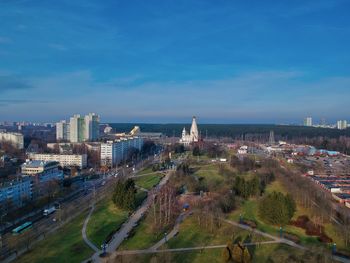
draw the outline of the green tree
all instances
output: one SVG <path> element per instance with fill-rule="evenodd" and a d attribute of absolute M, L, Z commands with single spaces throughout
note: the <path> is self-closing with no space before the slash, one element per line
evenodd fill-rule
<path fill-rule="evenodd" d="M 136 204 L 136 190 L 134 181 L 132 179 L 129 179 L 125 180 L 121 180 L 116 184 L 114 192 L 112 198 L 115 205 L 123 209 L 126 209 L 131 210 L 135 208 Z"/>
<path fill-rule="evenodd" d="M 192 151 L 193 156 L 200 156 L 201 155 L 200 148 L 197 146 L 195 146 Z"/>
<path fill-rule="evenodd" d="M 259 203 L 258 210 L 259 208 L 259 214 L 264 221 L 271 224 L 276 225 L 285 225 L 289 223 L 295 212 L 295 203 L 291 196 L 287 195 L 286 196 L 279 192 L 274 191 L 263 198 Z"/>

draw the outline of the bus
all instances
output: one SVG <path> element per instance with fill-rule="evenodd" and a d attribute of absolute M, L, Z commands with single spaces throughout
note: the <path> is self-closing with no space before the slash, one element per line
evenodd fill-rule
<path fill-rule="evenodd" d="M 12 230 L 12 234 L 15 235 L 16 235 L 20 234 L 24 232 L 32 227 L 32 222 L 25 222 L 25 223 L 19 226 Z"/>
<path fill-rule="evenodd" d="M 56 210 L 56 209 L 54 206 L 49 208 L 44 210 L 43 213 L 44 216 L 47 216 L 55 212 Z"/>

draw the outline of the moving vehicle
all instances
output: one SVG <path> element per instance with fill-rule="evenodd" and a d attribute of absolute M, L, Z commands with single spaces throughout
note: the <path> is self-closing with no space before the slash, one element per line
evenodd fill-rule
<path fill-rule="evenodd" d="M 47 216 L 55 212 L 56 210 L 56 209 L 54 206 L 49 208 L 44 210 L 43 213 L 44 216 Z"/>
<path fill-rule="evenodd" d="M 32 227 L 32 222 L 28 221 L 12 230 L 12 234 L 14 235 L 18 235 L 24 232 Z"/>

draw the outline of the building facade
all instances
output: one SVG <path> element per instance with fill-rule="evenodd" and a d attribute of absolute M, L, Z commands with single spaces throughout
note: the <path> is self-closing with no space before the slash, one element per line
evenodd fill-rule
<path fill-rule="evenodd" d="M 77 114 L 70 118 L 70 142 L 80 142 L 84 141 L 85 135 L 85 119 L 78 114 Z"/>
<path fill-rule="evenodd" d="M 0 203 L 4 206 L 9 206 L 5 208 L 11 210 L 11 208 L 20 207 L 22 206 L 25 200 L 31 200 L 32 198 L 32 180 L 29 179 L 31 178 L 20 178 L 20 179 L 12 181 L 5 182 L 1 184 L 0 185 Z"/>
<path fill-rule="evenodd" d="M 89 113 L 89 114 L 85 116 L 85 132 L 84 141 L 93 141 L 98 139 L 99 137 L 99 122 L 100 120 L 98 115 L 94 113 Z"/>
<path fill-rule="evenodd" d="M 66 140 L 75 143 L 87 141 L 93 141 L 99 139 L 99 123 L 100 119 L 99 115 L 94 113 L 90 113 L 84 117 L 78 114 L 72 116 L 69 120 L 69 122 L 63 121 L 56 123 L 56 138 L 59 142 L 59 140 Z"/>
<path fill-rule="evenodd" d="M 306 117 L 304 120 L 304 126 L 306 126 L 311 127 L 313 123 L 312 122 L 312 117 Z"/>
<path fill-rule="evenodd" d="M 60 121 L 61 122 L 56 123 L 56 140 L 61 141 L 59 140 L 69 141 L 70 139 L 70 124 L 64 120 Z"/>
<path fill-rule="evenodd" d="M 346 120 L 341 120 L 337 121 L 337 129 L 344 130 L 342 129 L 347 129 L 348 125 Z"/>
<path fill-rule="evenodd" d="M 29 154 L 29 158 L 32 160 L 43 161 L 48 162 L 53 161 L 57 162 L 63 167 L 71 167 L 76 166 L 82 169 L 86 167 L 87 165 L 87 155 L 85 154 L 78 155 L 76 154 Z"/>
<path fill-rule="evenodd" d="M 8 142 L 12 144 L 15 147 L 19 149 L 23 149 L 24 147 L 24 136 L 20 133 L 8 132 L 2 131 L 4 132 L 0 132 L 0 142 Z"/>
<path fill-rule="evenodd" d="M 143 145 L 143 139 L 139 137 L 128 137 L 126 138 L 121 138 L 117 140 L 113 141 L 107 141 L 106 143 L 102 143 L 101 146 L 101 154 L 100 152 L 101 160 L 101 165 L 109 166 L 113 167 L 117 165 L 128 157 L 128 154 L 132 148 L 134 148 L 140 151 Z"/>

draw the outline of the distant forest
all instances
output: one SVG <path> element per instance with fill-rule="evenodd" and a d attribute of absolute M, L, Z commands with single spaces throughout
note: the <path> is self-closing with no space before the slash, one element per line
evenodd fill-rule
<path fill-rule="evenodd" d="M 324 128 L 320 128 L 300 126 L 274 125 L 265 125 L 256 124 L 258 125 L 250 124 L 249 125 L 243 124 L 202 124 L 198 123 L 198 128 L 203 138 L 207 137 L 228 137 L 238 139 L 238 138 L 245 139 L 252 137 L 268 138 L 270 131 L 274 131 L 275 139 L 279 139 L 290 140 L 298 138 L 313 138 L 317 137 L 338 138 L 342 136 L 350 137 L 350 129 L 343 130 Z M 170 137 L 173 136 L 180 137 L 182 130 L 185 126 L 188 133 L 190 128 L 190 124 L 147 124 L 141 123 L 137 124 L 125 123 L 110 123 L 109 125 L 118 132 L 128 132 L 136 125 L 140 126 L 142 132 L 160 132 Z"/>

